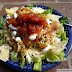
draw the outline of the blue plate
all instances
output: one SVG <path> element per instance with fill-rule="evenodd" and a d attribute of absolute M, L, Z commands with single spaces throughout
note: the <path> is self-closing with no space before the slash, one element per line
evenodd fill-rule
<path fill-rule="evenodd" d="M 29 65 L 24 65 L 23 69 L 21 69 L 20 64 L 20 62 L 13 62 L 10 60 L 9 60 L 6 62 L 4 63 L 11 67 L 18 70 L 23 71 L 29 72 L 27 71 L 31 72 L 35 72 L 33 70 L 33 64 Z M 67 26 L 63 26 L 66 28 L 64 28 L 67 33 L 67 37 L 69 38 L 68 43 L 66 47 L 68 48 L 66 49 L 64 49 L 65 57 L 65 59 L 68 55 L 71 49 L 70 46 L 71 48 L 71 27 Z M 56 66 L 62 62 L 50 63 L 45 62 L 47 63 L 42 63 L 42 71 L 44 71 L 52 68 Z M 62 14 L 57 11 L 53 9 L 53 14 L 57 15 L 62 16 L 63 19 L 64 17 Z M 40 7 L 44 9 L 49 9 L 51 8 L 43 6 L 35 5 L 33 6 L 36 7 Z M 5 20 L 5 15 L 4 18 Z M 69 23 L 68 21 L 67 23 Z"/>

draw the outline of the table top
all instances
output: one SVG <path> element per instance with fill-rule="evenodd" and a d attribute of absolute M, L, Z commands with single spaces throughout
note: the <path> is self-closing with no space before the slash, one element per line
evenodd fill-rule
<path fill-rule="evenodd" d="M 40 1 L 34 0 L 0 0 L 0 16 L 3 16 L 5 13 L 5 9 L 6 7 L 9 8 L 17 6 L 21 7 L 19 6 L 27 5 L 31 3 L 33 3 L 37 5 L 41 5 L 49 7 L 52 7 L 61 13 L 65 16 L 70 17 L 70 21 L 69 19 L 71 25 L 72 23 L 72 17 L 71 19 L 72 15 L 72 7 L 71 9 L 72 5 L 72 0 L 38 0 Z M 44 71 L 42 72 L 56 72 L 58 68 L 59 69 L 72 69 L 72 49 L 70 53 L 68 56 L 66 61 L 64 61 L 55 67 L 51 69 Z M 18 71 L 6 65 L 5 64 L 4 62 L 0 61 L 0 72 L 21 72 L 19 71 Z"/>

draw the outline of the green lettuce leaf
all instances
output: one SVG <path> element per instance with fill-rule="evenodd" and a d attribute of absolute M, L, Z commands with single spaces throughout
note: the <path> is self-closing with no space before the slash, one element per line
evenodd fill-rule
<path fill-rule="evenodd" d="M 60 39 L 61 37 L 61 41 L 65 40 L 69 40 L 68 39 L 66 36 L 66 30 L 65 32 L 61 32 L 57 33 L 57 35 Z"/>
<path fill-rule="evenodd" d="M 52 14 L 53 8 L 52 6 L 50 9 L 50 13 Z"/>
<path fill-rule="evenodd" d="M 33 4 L 31 4 L 27 6 L 31 9 L 34 8 Z"/>
<path fill-rule="evenodd" d="M 60 23 L 64 23 L 63 24 L 67 22 L 70 18 L 66 17 L 62 19 L 61 18 Z"/>
<path fill-rule="evenodd" d="M 2 36 L 0 36 L 0 45 L 6 44 L 7 42 L 6 43 L 6 38 Z"/>
<path fill-rule="evenodd" d="M 52 14 L 53 7 L 49 9 L 48 9 L 42 13 L 42 14 L 46 15 L 50 13 Z"/>
<path fill-rule="evenodd" d="M 2 31 L 0 37 L 0 45 L 7 44 L 6 37 L 5 36 L 6 32 L 4 31 Z"/>
<path fill-rule="evenodd" d="M 18 52 L 12 51 L 11 54 L 11 58 L 12 62 L 17 61 Z"/>
<path fill-rule="evenodd" d="M 34 62 L 40 62 L 41 61 L 41 57 L 34 57 L 33 55 L 32 60 Z"/>
<path fill-rule="evenodd" d="M 45 55 L 42 55 L 41 58 L 41 60 L 45 60 Z"/>
<path fill-rule="evenodd" d="M 4 22 L 2 15 L 0 18 L 0 28 L 3 28 L 4 24 L 3 26 Z"/>
<path fill-rule="evenodd" d="M 0 37 L 1 38 L 3 39 L 0 40 L 0 45 L 6 44 L 7 43 L 5 38 L 3 38 L 1 36 Z"/>
<path fill-rule="evenodd" d="M 41 71 L 42 69 L 41 64 L 42 66 L 42 61 L 38 62 L 35 62 L 34 65 L 33 70 L 37 71 Z"/>
<path fill-rule="evenodd" d="M 21 68 L 22 70 L 25 63 L 25 60 L 24 55 L 21 59 L 21 66 L 20 64 Z"/>
<path fill-rule="evenodd" d="M 59 58 L 63 60 L 65 55 L 64 51 L 61 51 L 58 55 Z"/>
<path fill-rule="evenodd" d="M 46 55 L 46 60 L 49 62 L 54 61 L 58 61 L 59 59 L 59 57 L 53 53 L 51 52 L 47 52 Z"/>
<path fill-rule="evenodd" d="M 3 31 L 2 35 L 4 38 L 4 35 L 8 32 Z"/>
<path fill-rule="evenodd" d="M 63 52 L 65 51 L 62 51 L 57 55 L 51 52 L 47 52 L 46 55 L 46 60 L 49 62 L 60 62 L 64 60 L 65 53 Z"/>
<path fill-rule="evenodd" d="M 69 40 L 68 39 L 66 36 L 66 31 L 63 33 L 61 33 L 61 41 L 65 40 Z"/>

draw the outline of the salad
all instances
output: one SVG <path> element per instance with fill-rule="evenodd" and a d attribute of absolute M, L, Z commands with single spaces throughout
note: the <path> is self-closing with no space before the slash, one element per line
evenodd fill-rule
<path fill-rule="evenodd" d="M 26 7 L 22 6 L 23 7 L 14 7 L 9 9 L 5 8 L 6 12 L 6 18 L 4 21 L 2 16 L 1 18 L 0 16 L 0 28 L 2 28 L 2 30 L 0 30 L 0 46 L 1 44 L 0 51 L 0 60 L 5 61 L 5 62 L 10 59 L 11 59 L 12 62 L 16 61 L 20 61 L 21 62 L 20 67 L 21 65 L 21 70 L 25 64 L 25 63 L 29 64 L 33 64 L 33 70 L 40 71 L 42 70 L 41 64 L 42 66 L 42 61 L 45 60 L 48 62 L 56 62 L 63 61 L 64 59 L 65 54 L 63 50 L 65 49 L 68 42 L 68 38 L 66 36 L 66 32 L 64 30 L 64 23 L 66 23 L 67 22 L 69 18 L 68 17 L 62 18 L 64 19 L 58 20 L 62 17 L 54 14 L 52 14 L 52 9 L 54 8 L 46 9 L 48 10 L 44 9 L 43 9 L 39 7 L 34 7 L 33 4 L 31 4 Z"/>

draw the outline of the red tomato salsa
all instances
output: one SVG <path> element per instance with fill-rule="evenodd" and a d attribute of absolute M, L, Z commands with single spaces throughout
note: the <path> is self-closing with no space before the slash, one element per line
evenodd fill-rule
<path fill-rule="evenodd" d="M 11 24 L 15 27 L 17 27 L 19 31 L 22 35 L 21 36 L 24 42 L 24 44 L 28 44 L 30 40 L 28 39 L 29 35 L 33 34 L 37 34 L 41 32 L 42 30 L 43 29 L 47 27 L 48 25 L 47 20 L 46 22 L 45 16 L 44 16 L 41 14 L 27 13 L 29 14 L 23 14 L 19 15 L 15 20 L 12 16 L 11 19 L 7 20 L 9 21 L 7 25 Z"/>
<path fill-rule="evenodd" d="M 44 16 L 38 14 L 30 13 L 28 14 L 24 14 L 20 15 L 15 19 L 11 19 L 9 24 L 11 24 L 19 29 L 24 36 L 28 36 L 32 34 L 42 32 L 40 31 L 48 26 L 48 25 L 47 21 L 46 21 Z"/>

